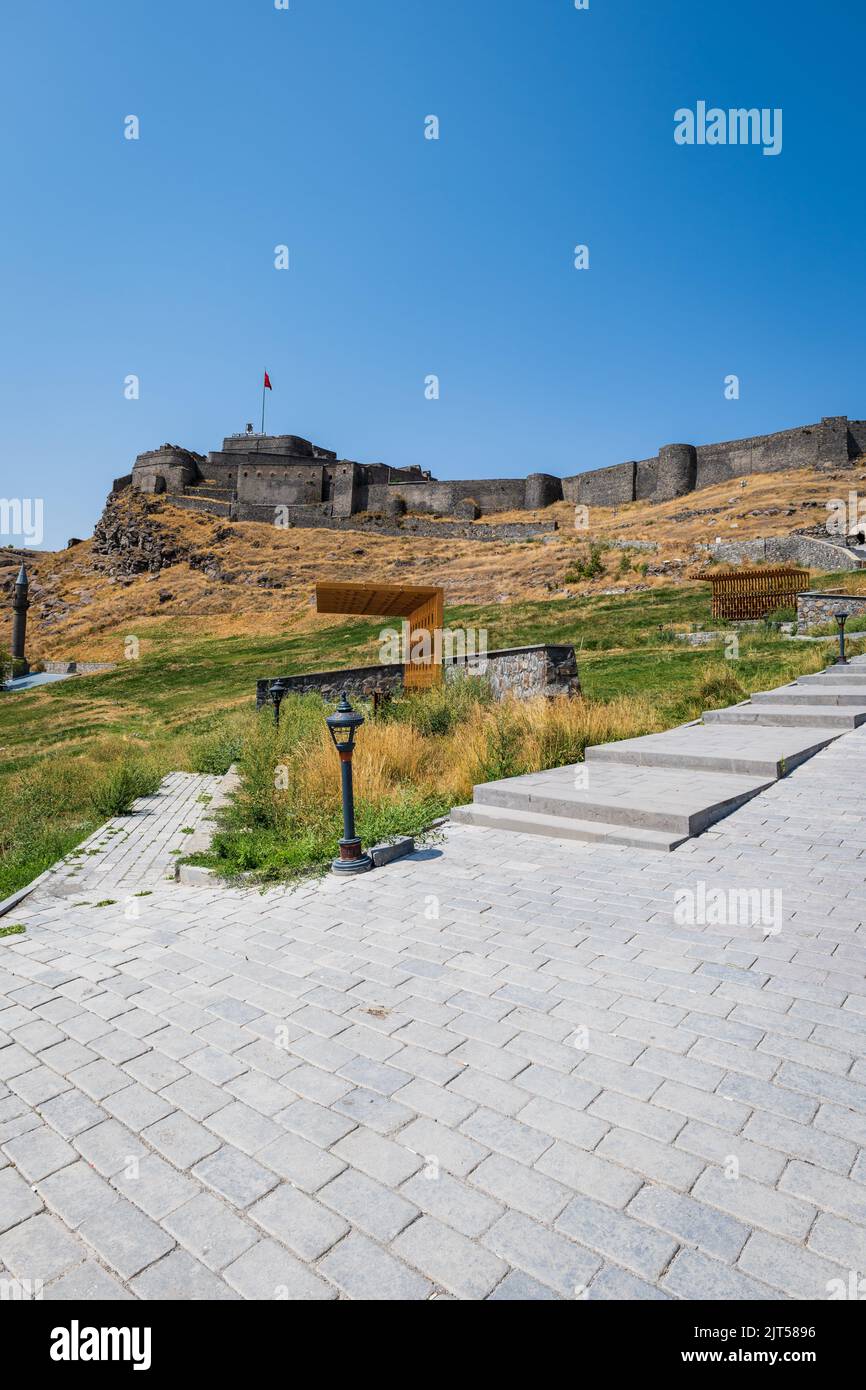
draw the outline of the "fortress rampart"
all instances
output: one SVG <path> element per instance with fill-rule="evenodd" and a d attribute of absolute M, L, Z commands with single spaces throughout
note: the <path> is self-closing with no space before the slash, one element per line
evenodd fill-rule
<path fill-rule="evenodd" d="M 188 499 L 187 505 L 234 519 L 273 521 L 278 508 L 284 511 L 286 524 L 315 525 L 317 517 L 339 523 L 361 513 L 396 519 L 406 512 L 449 517 L 464 523 L 501 511 L 540 510 L 561 499 L 586 506 L 617 506 L 637 500 L 666 501 L 715 484 L 754 474 L 808 467 L 834 469 L 847 467 L 866 453 L 866 421 L 826 416 L 820 422 L 771 434 L 707 445 L 678 443 L 662 446 L 654 457 L 620 463 L 562 478 L 538 471 L 525 477 L 439 481 L 417 466 L 401 467 L 339 459 L 335 453 L 298 436 L 237 435 L 225 438 L 221 449 L 204 456 L 171 444 L 138 456 L 130 476 L 116 480 L 115 491 L 130 485 L 138 492 Z"/>

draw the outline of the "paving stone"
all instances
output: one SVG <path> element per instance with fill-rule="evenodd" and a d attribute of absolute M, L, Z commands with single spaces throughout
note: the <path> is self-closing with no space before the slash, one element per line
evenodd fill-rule
<path fill-rule="evenodd" d="M 38 1065 L 36 1067 L 9 1078 L 8 1083 L 10 1090 L 30 1105 L 37 1106 L 71 1089 L 71 1082 L 47 1067 Z"/>
<path fill-rule="evenodd" d="M 677 1243 L 668 1236 L 648 1227 L 633 1217 L 611 1209 L 586 1197 L 576 1197 L 565 1209 L 554 1224 L 557 1230 L 649 1281 L 657 1280 L 677 1248 Z"/>
<path fill-rule="evenodd" d="M 14 1170 L 9 1168 L 0 1171 L 0 1233 L 16 1226 L 42 1209 L 42 1202 Z"/>
<path fill-rule="evenodd" d="M 47 1283 L 80 1262 L 84 1258 L 85 1250 L 54 1216 L 43 1213 L 28 1218 L 5 1232 L 0 1238 L 0 1264 L 4 1264 L 16 1279 L 37 1280 Z"/>
<path fill-rule="evenodd" d="M 347 1164 L 337 1152 L 330 1153 L 294 1134 L 286 1134 L 259 1151 L 256 1156 L 258 1162 L 272 1169 L 280 1176 L 306 1191 L 314 1192 L 338 1175 Z"/>
<path fill-rule="evenodd" d="M 278 1179 L 274 1172 L 265 1168 L 254 1159 L 237 1149 L 226 1145 L 201 1161 L 193 1170 L 193 1175 L 215 1191 L 233 1206 L 243 1209 L 259 1199 L 276 1186 Z"/>
<path fill-rule="evenodd" d="M 341 1239 L 349 1230 L 347 1223 L 315 1199 L 286 1184 L 283 1184 L 250 1209 L 249 1215 L 262 1229 L 288 1247 L 294 1254 L 307 1261 L 315 1261 Z"/>
<path fill-rule="evenodd" d="M 142 1137 L 172 1163 L 186 1170 L 220 1147 L 220 1138 L 181 1112 L 176 1111 L 142 1131 Z"/>
<path fill-rule="evenodd" d="M 866 1231 L 860 1223 L 856 1225 L 835 1215 L 820 1213 L 808 1237 L 809 1249 L 842 1263 L 849 1269 L 861 1270 L 866 1269 Z"/>
<path fill-rule="evenodd" d="M 229 1144 L 251 1155 L 280 1137 L 280 1127 L 271 1120 L 238 1101 L 234 1101 L 208 1117 L 206 1125 Z"/>
<path fill-rule="evenodd" d="M 283 1247 L 270 1240 L 261 1240 L 226 1269 L 222 1274 L 226 1281 L 246 1299 L 289 1301 L 327 1300 L 337 1298 L 337 1290 L 312 1272 Z"/>
<path fill-rule="evenodd" d="M 193 1119 L 202 1121 L 225 1106 L 227 1099 L 225 1090 L 200 1076 L 189 1074 L 165 1086 L 161 1095 L 173 1107 L 177 1107 L 189 1114 Z M 238 1081 L 244 1078 L 239 1076 Z"/>
<path fill-rule="evenodd" d="M 569 1187 L 540 1171 L 528 1167 L 496 1152 L 483 1161 L 471 1174 L 472 1184 L 496 1198 L 510 1208 L 515 1209 L 541 1222 L 552 1221 L 566 1205 L 572 1194 Z M 546 1154 L 551 1154 L 560 1146 L 556 1143 Z M 581 1151 L 569 1150 L 575 1154 Z M 543 1158 L 538 1165 L 543 1166 Z"/>
<path fill-rule="evenodd" d="M 132 1084 L 106 1097 L 103 1102 L 105 1110 L 132 1130 L 138 1132 L 173 1112 L 174 1108 L 168 1101 L 138 1083 Z"/>
<path fill-rule="evenodd" d="M 331 1207 L 349 1221 L 381 1242 L 387 1244 L 418 1215 L 418 1207 L 355 1169 L 349 1168 L 317 1192 L 319 1200 Z"/>
<path fill-rule="evenodd" d="M 847 1282 L 847 1270 L 799 1246 L 762 1232 L 756 1232 L 749 1239 L 739 1261 L 739 1269 L 792 1298 L 811 1300 L 827 1299 L 832 1281 L 842 1278 Z"/>
<path fill-rule="evenodd" d="M 108 1118 L 106 1112 L 82 1093 L 75 1090 L 69 1090 L 45 1102 L 40 1107 L 40 1111 L 45 1121 L 64 1138 L 70 1139 Z"/>
<path fill-rule="evenodd" d="M 250 1070 L 228 1082 L 223 1089 L 222 1098 L 223 1104 L 233 1096 L 261 1115 L 271 1118 L 287 1108 L 293 1100 L 293 1094 L 280 1082 L 258 1071 Z"/>
<path fill-rule="evenodd" d="M 560 1296 L 551 1288 L 540 1283 L 521 1271 L 513 1269 L 497 1286 L 489 1296 L 489 1301 L 542 1301 L 559 1300 Z"/>
<path fill-rule="evenodd" d="M 719 1259 L 733 1263 L 749 1236 L 749 1228 L 718 1210 L 688 1196 L 658 1186 L 646 1185 L 628 1207 L 628 1214 L 637 1217 L 648 1225 L 655 1226 Z"/>
<path fill-rule="evenodd" d="M 158 1091 L 188 1076 L 188 1070 L 178 1062 L 156 1050 L 152 1049 L 124 1062 L 123 1068 L 134 1080 L 154 1091 Z"/>
<path fill-rule="evenodd" d="M 678 1297 L 689 1300 L 764 1300 L 778 1298 L 777 1292 L 744 1275 L 740 1271 L 707 1256 L 696 1250 L 682 1249 L 677 1254 L 662 1279 L 662 1286 Z"/>
<path fill-rule="evenodd" d="M 201 1193 L 190 1201 L 172 1211 L 161 1221 L 165 1230 L 171 1233 L 182 1246 L 211 1269 L 219 1270 L 236 1260 L 243 1252 L 256 1242 L 257 1233 L 249 1223 L 241 1219 L 221 1201 L 209 1193 Z"/>
<path fill-rule="evenodd" d="M 313 1143 L 325 1148 L 341 1139 L 355 1127 L 355 1121 L 337 1114 L 330 1110 L 306 1100 L 298 1100 L 280 1111 L 279 1121 L 281 1125 Z"/>
<path fill-rule="evenodd" d="M 825 1170 L 795 1160 L 789 1163 L 779 1182 L 780 1189 L 811 1204 L 803 1210 L 812 1211 L 814 1206 L 821 1207 L 860 1225 L 866 1228 L 866 1188 L 859 1182 L 829 1174 Z"/>
<path fill-rule="evenodd" d="M 469 1081 L 469 1091 L 473 1089 L 472 1076 L 478 1077 L 482 1085 L 490 1086 L 494 1085 L 503 1086 L 507 1083 L 496 1083 L 493 1079 L 467 1069 L 446 1088 L 416 1077 L 395 1093 L 394 1100 L 413 1111 L 453 1127 L 459 1125 L 476 1107 L 479 1102 L 467 1097 L 468 1093 L 462 1086 L 463 1082 Z M 517 1093 L 519 1098 L 518 1108 L 526 1101 L 525 1093 Z"/>
<path fill-rule="evenodd" d="M 123 1198 L 118 1199 L 86 1219 L 79 1229 L 82 1236 L 95 1250 L 100 1259 L 124 1279 L 130 1279 L 173 1247 L 174 1241 L 141 1211 Z"/>
<path fill-rule="evenodd" d="M 508 1263 L 519 1268 L 566 1297 L 579 1297 L 601 1264 L 596 1256 L 517 1212 L 507 1212 L 483 1238 L 483 1244 Z"/>
<path fill-rule="evenodd" d="M 611 1159 L 638 1174 L 681 1190 L 690 1190 L 703 1168 L 703 1162 L 686 1154 L 671 1146 L 659 1143 L 633 1131 L 614 1128 L 609 1131 L 594 1152 L 594 1157 Z M 548 1155 L 549 1160 L 553 1155 L 552 1151 Z"/>
<path fill-rule="evenodd" d="M 70 1083 L 96 1101 L 100 1101 L 129 1085 L 129 1076 L 113 1063 L 100 1059 L 75 1070 L 68 1075 Z"/>
<path fill-rule="evenodd" d="M 3 1147 L 7 1156 L 15 1165 L 23 1177 L 33 1184 L 77 1159 L 76 1151 L 45 1124 L 6 1142 Z"/>
<path fill-rule="evenodd" d="M 425 1118 L 419 1118 L 401 1130 L 397 1137 L 397 1142 L 405 1146 L 424 1160 L 426 1166 L 444 1169 L 459 1176 L 465 1176 L 487 1155 L 488 1149 L 481 1144 L 436 1121 Z"/>
<path fill-rule="evenodd" d="M 429 1216 L 422 1216 L 394 1240 L 391 1249 L 435 1283 L 440 1285 L 460 1299 L 485 1299 L 508 1271 L 508 1266 L 491 1251 L 468 1239 Z"/>
<path fill-rule="evenodd" d="M 717 1207 L 753 1227 L 758 1227 L 793 1240 L 804 1240 L 815 1218 L 815 1207 L 780 1194 L 741 1176 L 734 1180 L 726 1178 L 719 1169 L 707 1169 L 692 1189 L 692 1195 L 701 1201 Z M 841 1181 L 826 1175 L 829 1181 Z M 862 1209 L 866 1216 L 866 1201 Z"/>
<path fill-rule="evenodd" d="M 110 1177 L 134 1161 L 143 1159 L 148 1152 L 138 1138 L 118 1122 L 112 1119 L 99 1124 L 77 1136 L 74 1141 L 74 1146 L 86 1161 L 106 1177 Z"/>
<path fill-rule="evenodd" d="M 129 1301 L 134 1296 L 92 1260 L 86 1260 L 55 1280 L 43 1290 L 42 1296 L 45 1301 L 67 1301 L 86 1304 L 95 1301 Z"/>
<path fill-rule="evenodd" d="M 335 1101 L 329 1110 L 349 1120 L 351 1128 L 360 1125 L 384 1135 L 392 1134 L 414 1118 L 414 1111 L 396 1100 L 388 1098 L 374 1091 L 359 1088 L 349 1092 Z"/>
<path fill-rule="evenodd" d="M 518 1120 L 552 1139 L 560 1139 L 578 1147 L 593 1149 L 607 1131 L 608 1125 L 601 1119 L 561 1104 L 536 1097 L 518 1115 Z"/>
<path fill-rule="evenodd" d="M 116 1191 L 142 1209 L 149 1216 L 157 1222 L 201 1192 L 199 1185 L 187 1176 L 179 1172 L 156 1154 L 147 1153 L 143 1158 L 114 1174 L 110 1179 L 111 1185 Z"/>
<path fill-rule="evenodd" d="M 478 1237 L 494 1223 L 504 1212 L 502 1205 L 470 1187 L 444 1170 L 428 1177 L 424 1172 L 414 1175 L 401 1189 L 402 1193 L 427 1214 L 435 1217 L 451 1228 L 470 1238 Z"/>
<path fill-rule="evenodd" d="M 765 1112 L 754 1112 L 743 1130 L 744 1137 L 760 1144 L 766 1144 L 792 1157 L 813 1163 L 843 1176 L 847 1174 L 856 1155 L 855 1146 L 847 1141 Z"/>
<path fill-rule="evenodd" d="M 37 1191 L 47 1205 L 68 1227 L 75 1229 L 89 1216 L 97 1212 L 114 1200 L 114 1194 L 108 1184 L 85 1162 L 81 1160 L 61 1169 L 37 1183 Z"/>
<path fill-rule="evenodd" d="M 384 1138 L 365 1128 L 360 1127 L 334 1145 L 331 1153 L 338 1159 L 390 1187 L 397 1187 L 420 1168 L 424 1162 L 423 1157 L 388 1139 Z"/>
<path fill-rule="evenodd" d="M 137 1298 L 147 1300 L 195 1301 L 228 1301 L 237 1299 L 238 1295 L 217 1276 L 185 1251 L 175 1249 L 140 1274 L 131 1282 L 130 1287 Z"/>
<path fill-rule="evenodd" d="M 690 1121 L 677 1136 L 676 1148 L 720 1164 L 728 1170 L 732 1159 L 736 1159 L 740 1174 L 773 1185 L 781 1174 L 787 1162 L 783 1153 L 746 1139 L 739 1135 L 733 1135 L 710 1126 Z"/>

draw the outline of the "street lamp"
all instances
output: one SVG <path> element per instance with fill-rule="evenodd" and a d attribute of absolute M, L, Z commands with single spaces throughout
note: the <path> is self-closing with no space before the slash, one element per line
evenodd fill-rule
<path fill-rule="evenodd" d="M 274 722 L 278 727 L 280 720 L 280 709 L 281 703 L 289 688 L 288 682 L 281 678 L 271 681 L 269 688 L 269 694 L 274 707 Z"/>
<path fill-rule="evenodd" d="M 839 655 L 837 660 L 837 664 L 848 664 L 845 652 L 845 624 L 849 613 L 840 611 L 835 613 L 835 619 L 838 625 L 839 633 Z"/>
<path fill-rule="evenodd" d="M 355 834 L 352 762 L 356 732 L 364 721 L 364 717 L 353 710 L 348 700 L 346 691 L 343 691 L 336 711 L 325 720 L 341 761 L 343 827 L 343 837 L 339 843 L 340 855 L 332 863 L 332 871 L 347 874 L 366 872 L 374 866 L 370 856 L 362 852 L 361 840 Z"/>

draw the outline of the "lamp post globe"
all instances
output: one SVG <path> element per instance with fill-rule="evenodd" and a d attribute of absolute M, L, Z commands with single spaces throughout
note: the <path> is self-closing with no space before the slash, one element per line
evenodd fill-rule
<path fill-rule="evenodd" d="M 283 699 L 289 688 L 286 680 L 279 678 L 271 682 L 269 686 L 269 694 L 274 707 L 274 723 L 279 726 L 280 718 L 280 707 Z"/>
<path fill-rule="evenodd" d="M 333 872 L 341 874 L 355 874 L 368 871 L 374 866 L 371 857 L 363 852 L 360 838 L 355 833 L 352 759 L 357 731 L 364 722 L 364 717 L 353 709 L 344 690 L 336 711 L 325 719 L 326 724 L 340 758 L 342 791 L 343 836 L 339 843 L 340 855 L 332 863 Z"/>
<path fill-rule="evenodd" d="M 845 611 L 837 611 L 834 616 L 838 626 L 839 640 L 839 654 L 837 660 L 837 664 L 848 664 L 845 652 L 845 624 L 849 614 Z"/>

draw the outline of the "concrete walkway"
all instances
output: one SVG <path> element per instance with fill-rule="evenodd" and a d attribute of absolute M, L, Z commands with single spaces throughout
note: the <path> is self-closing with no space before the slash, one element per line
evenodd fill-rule
<path fill-rule="evenodd" d="M 151 895 L 122 902 L 131 875 L 121 858 L 97 880 L 102 909 L 39 891 L 0 923 L 26 922 L 27 934 L 0 939 L 0 1277 L 43 1282 L 44 1298 L 486 1299 L 751 1298 L 825 1299 L 866 1273 L 866 947 L 862 922 L 866 860 L 866 730 L 846 734 L 718 824 L 669 854 L 452 826 L 441 845 L 348 884 L 329 878 L 292 894 L 183 888 L 162 881 L 154 859 Z"/>

